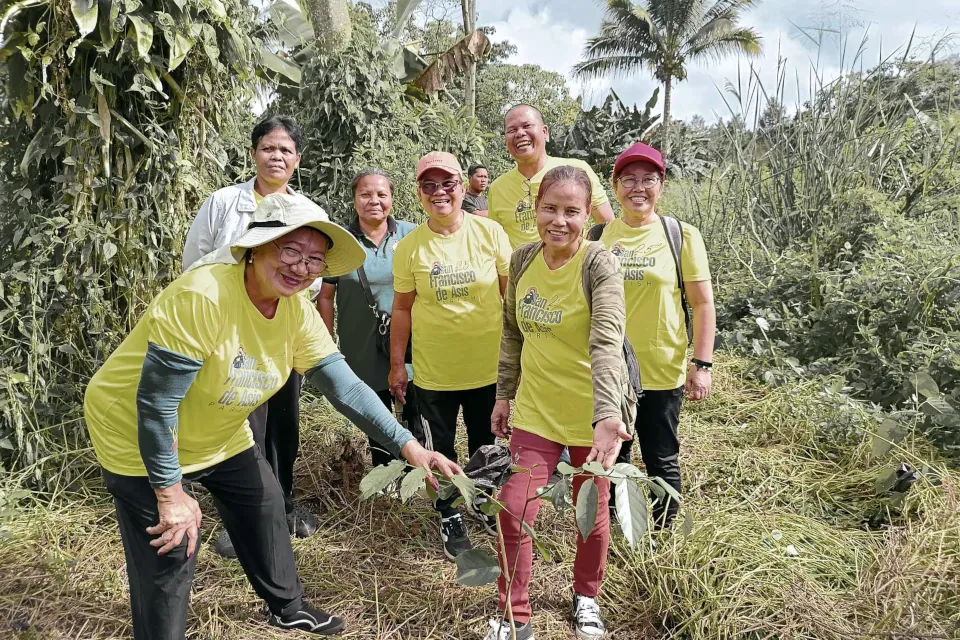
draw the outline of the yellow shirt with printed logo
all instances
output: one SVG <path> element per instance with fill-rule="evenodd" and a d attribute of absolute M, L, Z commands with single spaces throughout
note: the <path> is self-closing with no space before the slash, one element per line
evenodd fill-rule
<path fill-rule="evenodd" d="M 643 388 L 653 390 L 677 389 L 685 383 L 685 364 L 688 341 L 674 259 L 661 221 L 635 228 L 631 227 L 619 218 L 605 226 L 600 241 L 619 259 L 624 280 L 627 321 L 626 331 L 639 361 Z M 681 261 L 684 280 L 689 282 L 710 280 L 709 262 L 701 234 L 694 226 L 682 222 L 683 235 Z"/>
<path fill-rule="evenodd" d="M 85 393 L 84 414 L 99 463 L 110 472 L 130 476 L 147 476 L 138 447 L 136 394 L 149 342 L 204 363 L 178 409 L 177 453 L 184 474 L 206 469 L 251 447 L 254 441 L 246 417 L 283 386 L 292 369 L 304 372 L 338 351 L 320 317 L 308 299 L 299 295 L 280 298 L 274 319 L 266 319 L 252 303 L 244 286 L 244 263 L 236 265 L 217 264 L 198 267 L 184 273 L 153 300 L 133 330 L 92 378 Z"/>
<path fill-rule="evenodd" d="M 516 248 L 522 244 L 539 241 L 539 237 L 536 227 L 536 217 L 534 205 L 542 178 L 550 170 L 558 166 L 571 166 L 584 170 L 592 182 L 592 196 L 591 207 L 595 208 L 607 203 L 608 199 L 598 177 L 586 162 L 576 159 L 548 157 L 542 170 L 528 180 L 515 167 L 495 180 L 490 186 L 488 199 L 489 203 L 488 217 L 501 225 L 506 232 L 512 248 Z"/>
<path fill-rule="evenodd" d="M 439 391 L 472 389 L 496 383 L 502 318 L 499 276 L 508 274 L 511 249 L 506 235 L 500 226 L 484 218 L 465 214 L 462 225 L 455 233 L 445 236 L 435 233 L 425 222 L 400 240 L 395 249 L 393 264 L 394 288 L 397 293 L 417 292 L 412 311 L 412 339 L 414 383 L 421 388 Z"/>
<path fill-rule="evenodd" d="M 582 286 L 582 269 L 587 244 L 585 240 L 573 258 L 556 270 L 549 270 L 541 251 L 532 261 L 517 283 L 516 296 L 516 320 L 524 339 L 521 355 L 521 377 L 516 397 L 513 423 L 515 427 L 567 446 L 593 446 L 593 392 L 589 346 L 591 323 L 590 312 Z"/>

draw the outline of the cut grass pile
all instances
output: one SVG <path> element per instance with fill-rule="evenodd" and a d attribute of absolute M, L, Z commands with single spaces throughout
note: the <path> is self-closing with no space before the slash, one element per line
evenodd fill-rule
<path fill-rule="evenodd" d="M 601 603 L 613 639 L 672 638 L 694 639 L 737 638 L 833 639 L 870 638 L 960 638 L 960 474 L 940 466 L 924 443 L 910 438 L 878 461 L 871 457 L 868 431 L 876 430 L 875 420 L 855 407 L 842 408 L 814 382 L 771 390 L 742 380 L 743 362 L 721 359 L 713 396 L 704 403 L 685 405 L 681 422 L 685 504 L 695 524 L 688 537 L 680 531 L 652 537 L 635 553 L 618 538 L 612 545 Z M 365 438 L 320 402 L 311 402 L 304 410 L 302 457 L 298 470 L 299 496 L 321 516 L 320 532 L 294 545 L 308 600 L 347 618 L 346 638 L 479 638 L 495 608 L 495 587 L 471 588 L 455 584 L 455 567 L 442 557 L 434 513 L 421 498 L 405 506 L 388 498 L 358 503 L 357 484 L 367 468 Z M 123 555 L 110 501 L 94 473 L 89 481 L 54 496 L 31 496 L 4 520 L 0 544 L 0 638 L 127 638 L 131 635 Z M 266 627 L 260 604 L 235 561 L 219 559 L 211 549 L 219 528 L 209 496 L 201 496 L 206 522 L 188 624 L 189 639 L 292 638 Z M 552 564 L 537 557 L 531 593 L 538 639 L 572 638 L 568 618 L 575 529 L 570 511 L 560 516 L 547 505 L 535 527 L 555 553 Z M 900 509 L 875 493 L 874 481 L 902 460 L 919 467 L 926 460 L 934 470 L 920 478 Z M 474 543 L 491 544 L 475 526 L 470 526 Z M 883 523 L 868 530 L 862 522 Z"/>

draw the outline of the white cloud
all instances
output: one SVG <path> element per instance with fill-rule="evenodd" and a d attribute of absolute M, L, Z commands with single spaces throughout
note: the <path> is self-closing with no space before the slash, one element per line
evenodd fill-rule
<path fill-rule="evenodd" d="M 489 24 L 496 28 L 495 41 L 507 40 L 517 47 L 517 53 L 509 62 L 519 64 L 533 64 L 567 75 L 571 67 L 578 62 L 586 40 L 590 35 L 586 29 L 571 27 L 554 19 L 549 8 L 532 10 L 524 5 L 509 10 L 504 20 Z"/>

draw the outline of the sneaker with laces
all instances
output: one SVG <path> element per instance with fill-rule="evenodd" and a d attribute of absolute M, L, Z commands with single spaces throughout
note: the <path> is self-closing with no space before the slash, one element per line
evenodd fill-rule
<path fill-rule="evenodd" d="M 290 535 L 294 535 L 298 538 L 306 538 L 310 537 L 316 533 L 319 525 L 318 519 L 312 512 L 305 508 L 300 506 L 295 506 L 293 513 L 287 515 L 287 521 Z"/>
<path fill-rule="evenodd" d="M 304 601 L 300 610 L 286 616 L 271 614 L 269 618 L 269 625 L 286 630 L 297 630 L 320 635 L 334 635 L 344 630 L 344 621 L 338 617 L 315 608 Z"/>
<path fill-rule="evenodd" d="M 441 517 L 440 532 L 445 555 L 451 560 L 455 560 L 458 555 L 463 552 L 473 548 L 464 525 L 461 515 L 458 513 L 454 515 L 446 518 Z"/>
<path fill-rule="evenodd" d="M 497 516 L 485 514 L 481 509 L 482 505 L 489 501 L 489 496 L 483 493 L 479 493 L 473 504 L 467 506 L 468 513 L 476 519 L 480 524 L 485 533 L 494 537 L 497 537 Z"/>
<path fill-rule="evenodd" d="M 600 614 L 600 609 L 595 599 L 575 593 L 572 602 L 572 614 L 576 636 L 582 640 L 598 640 L 604 637 L 606 632 L 605 625 Z"/>
<path fill-rule="evenodd" d="M 503 619 L 491 618 L 488 623 L 489 625 L 489 631 L 483 640 L 512 640 L 511 628 L 509 620 Z M 516 636 L 516 640 L 535 640 L 531 622 L 529 621 L 523 624 L 515 626 Z"/>

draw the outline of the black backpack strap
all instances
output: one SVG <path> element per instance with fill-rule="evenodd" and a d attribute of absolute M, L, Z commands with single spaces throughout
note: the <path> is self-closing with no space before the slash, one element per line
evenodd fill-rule
<path fill-rule="evenodd" d="M 379 320 L 380 316 L 379 309 L 373 296 L 371 288 L 362 264 L 357 269 L 358 277 L 361 287 L 367 302 L 375 317 Z"/>
<path fill-rule="evenodd" d="M 608 223 L 604 222 L 595 225 L 588 230 L 587 239 L 593 241 L 598 241 L 601 237 L 604 229 Z"/>
<path fill-rule="evenodd" d="M 683 240 L 682 227 L 680 222 L 674 218 L 667 216 L 660 216 L 660 217 L 674 261 L 677 278 L 677 285 L 681 294 L 681 305 L 685 320 L 688 340 L 688 342 L 692 342 L 692 324 L 690 311 L 686 296 L 682 268 L 682 252 Z"/>

